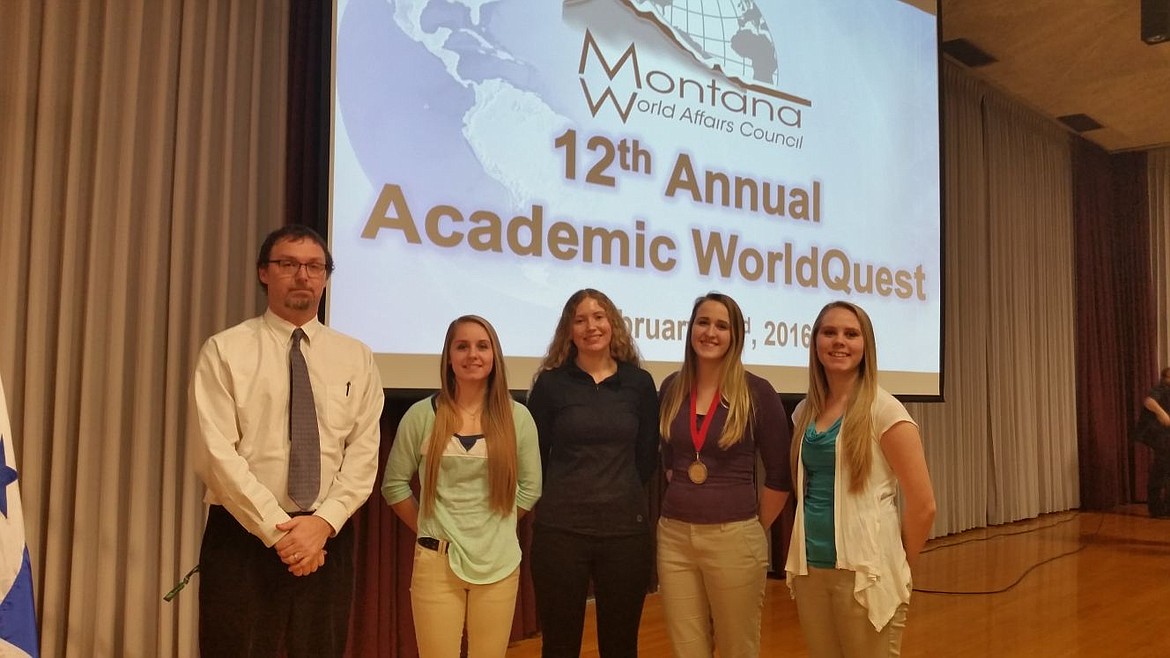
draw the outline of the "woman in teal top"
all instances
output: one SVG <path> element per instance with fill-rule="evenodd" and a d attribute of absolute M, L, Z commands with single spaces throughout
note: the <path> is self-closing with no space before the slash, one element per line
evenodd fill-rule
<path fill-rule="evenodd" d="M 517 519 L 533 507 L 541 493 L 541 475 L 535 423 L 527 410 L 510 398 L 498 337 L 489 322 L 477 316 L 462 316 L 449 325 L 440 362 L 441 387 L 438 393 L 413 405 L 400 422 L 385 470 L 381 494 L 401 520 L 418 535 L 411 584 L 411 601 L 420 658 L 454 658 L 459 656 L 466 621 L 469 656 L 505 656 L 518 587 L 521 554 L 516 531 Z M 414 498 L 409 483 L 417 471 L 420 483 L 419 501 Z"/>
<path fill-rule="evenodd" d="M 797 509 L 786 569 L 810 657 L 819 658 L 875 658 L 899 655 L 911 593 L 911 571 L 928 536 L 935 513 L 935 502 L 918 426 L 902 404 L 877 384 L 877 351 L 872 322 L 863 309 L 846 301 L 826 304 L 813 325 L 809 367 L 809 394 L 794 410 L 795 426 L 803 438 L 792 443 L 791 461 L 795 471 Z M 895 503 L 900 493 L 903 501 L 901 508 Z"/>

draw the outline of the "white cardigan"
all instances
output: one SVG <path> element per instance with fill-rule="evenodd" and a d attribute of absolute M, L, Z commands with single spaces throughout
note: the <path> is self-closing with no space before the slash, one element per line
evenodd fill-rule
<path fill-rule="evenodd" d="M 871 438 L 872 468 L 864 489 L 856 494 L 850 492 L 839 441 L 836 450 L 834 489 L 834 524 L 837 559 L 836 568 L 855 571 L 854 597 L 868 612 L 868 619 L 879 632 L 892 617 L 899 604 L 910 602 L 911 575 L 902 543 L 900 515 L 896 502 L 898 489 L 897 480 L 880 447 L 880 436 L 899 422 L 915 423 L 902 404 L 880 386 L 872 407 L 874 434 Z M 803 495 L 805 483 L 804 468 L 800 466 L 794 488 L 798 503 L 785 570 L 790 591 L 795 576 L 808 574 L 805 537 Z M 795 428 L 793 440 L 800 440 L 802 450 L 805 428 Z M 792 416 L 799 417 L 803 400 Z"/>

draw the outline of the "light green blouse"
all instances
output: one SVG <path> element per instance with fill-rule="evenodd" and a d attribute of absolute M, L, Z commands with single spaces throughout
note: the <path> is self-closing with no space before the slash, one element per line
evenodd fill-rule
<path fill-rule="evenodd" d="M 491 437 L 481 437 L 468 450 L 456 436 L 450 436 L 441 447 L 443 451 L 432 515 L 419 514 L 419 535 L 449 541 L 448 559 L 453 572 L 466 582 L 477 584 L 494 583 L 508 576 L 520 563 L 521 553 L 516 531 L 517 515 L 515 508 L 506 518 L 490 509 L 486 443 Z M 400 421 L 387 463 L 381 491 L 387 503 L 392 505 L 411 497 L 410 481 L 417 472 L 421 482 L 425 477 L 425 469 L 420 468 L 429 449 L 429 439 L 435 419 L 432 396 L 413 404 Z M 541 495 L 541 471 L 536 426 L 526 407 L 513 401 L 513 416 L 516 433 L 518 471 L 516 506 L 529 511 Z"/>

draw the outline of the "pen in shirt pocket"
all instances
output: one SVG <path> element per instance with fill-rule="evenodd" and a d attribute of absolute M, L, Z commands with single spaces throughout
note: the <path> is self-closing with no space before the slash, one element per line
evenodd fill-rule
<path fill-rule="evenodd" d="M 351 382 L 347 381 L 346 386 L 346 397 L 350 396 L 349 395 L 350 390 Z"/>

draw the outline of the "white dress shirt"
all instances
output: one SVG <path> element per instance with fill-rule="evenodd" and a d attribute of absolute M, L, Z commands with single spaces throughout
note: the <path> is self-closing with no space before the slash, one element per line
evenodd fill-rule
<path fill-rule="evenodd" d="M 299 510 L 287 493 L 289 450 L 289 354 L 294 326 L 269 311 L 209 338 L 200 351 L 190 389 L 189 457 L 207 488 L 204 502 L 223 506 L 251 533 L 271 547 L 285 534 L 274 526 L 290 519 L 288 511 Z M 369 347 L 324 325 L 314 319 L 301 327 L 307 336 L 300 344 L 308 367 L 320 433 L 320 489 L 312 510 L 331 525 L 335 533 L 370 495 L 376 475 L 379 445 L 379 421 L 385 397 Z"/>

